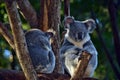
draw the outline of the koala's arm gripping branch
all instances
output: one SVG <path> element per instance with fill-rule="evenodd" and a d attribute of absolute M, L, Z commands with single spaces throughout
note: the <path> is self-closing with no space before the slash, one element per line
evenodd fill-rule
<path fill-rule="evenodd" d="M 73 76 L 72 76 L 70 80 L 83 80 L 83 77 L 88 64 L 92 56 L 91 54 L 85 51 L 83 53 L 82 51 L 81 57 L 78 64 L 77 63 L 77 67 L 75 71 Z"/>

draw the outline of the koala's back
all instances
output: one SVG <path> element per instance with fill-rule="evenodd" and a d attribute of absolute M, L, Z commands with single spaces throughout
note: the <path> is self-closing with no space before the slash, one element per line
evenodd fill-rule
<path fill-rule="evenodd" d="M 29 52 L 30 57 L 31 57 L 34 68 L 38 71 L 36 72 L 51 73 L 53 71 L 55 63 L 55 57 L 50 44 L 48 36 L 43 32 L 41 30 L 35 29 L 33 29 L 31 30 L 26 33 L 25 34 L 27 45 Z"/>
<path fill-rule="evenodd" d="M 44 40 L 45 35 L 44 32 L 40 31 L 42 30 L 35 29 L 33 29 L 25 33 L 26 40 L 29 42 L 35 42 L 36 39 L 37 41 L 40 36 L 42 40 L 43 38 Z"/>

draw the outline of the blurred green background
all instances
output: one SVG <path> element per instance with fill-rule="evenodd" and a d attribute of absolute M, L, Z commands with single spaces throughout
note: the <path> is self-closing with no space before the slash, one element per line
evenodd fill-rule
<path fill-rule="evenodd" d="M 93 10 L 96 15 L 97 20 L 99 25 L 100 31 L 101 29 L 101 34 L 109 51 L 110 51 L 110 55 L 111 55 L 116 66 L 118 66 L 117 62 L 116 59 L 115 51 L 114 49 L 114 45 L 112 31 L 110 20 L 110 17 L 108 12 L 107 3 L 108 5 L 107 0 L 70 0 L 70 15 L 75 17 L 75 19 L 79 20 L 83 20 L 91 18 L 91 10 Z M 99 63 L 98 61 L 98 66 L 94 75 L 94 77 L 95 77 L 101 80 L 117 80 L 117 79 L 112 68 L 104 50 L 102 45 L 96 32 L 95 30 L 91 35 L 91 38 L 98 52 L 98 57 Z M 2 36 L 0 33 L 0 68 L 6 68 L 20 70 L 19 65 L 16 58 L 13 60 L 14 51 L 12 49 Z M 0 21 L 1 21 L 6 24 L 9 23 L 8 18 L 8 16 L 5 9 L 5 5 L 3 1 L 0 1 Z M 30 0 L 31 3 L 33 7 L 34 7 L 38 14 L 40 13 L 40 9 L 39 0 Z M 23 29 L 25 30 L 30 29 L 29 25 L 28 24 L 22 16 L 21 15 L 21 19 L 23 24 Z M 117 8 L 117 19 L 119 28 L 120 30 L 120 6 L 116 6 Z M 64 10 L 63 12 L 64 5 L 62 0 L 61 9 L 61 23 L 64 17 Z M 113 1 L 117 4 L 119 0 L 115 0 Z M 120 73 L 120 68 L 118 67 L 119 71 Z M 10 66 L 15 66 L 14 68 Z M 63 29 L 61 28 L 60 28 L 61 30 Z"/>

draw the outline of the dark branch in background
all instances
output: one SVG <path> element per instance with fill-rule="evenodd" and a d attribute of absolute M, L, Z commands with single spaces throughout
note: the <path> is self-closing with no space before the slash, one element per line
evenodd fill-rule
<path fill-rule="evenodd" d="M 70 16 L 70 0 L 64 0 L 64 17 L 69 16 Z M 63 31 L 62 34 L 61 41 L 61 45 L 64 40 L 64 36 L 66 32 L 67 31 Z"/>
<path fill-rule="evenodd" d="M 64 0 L 64 16 L 70 16 L 70 0 Z"/>
<path fill-rule="evenodd" d="M 1 21 L 0 23 L 0 32 L 2 35 L 10 45 L 15 51 L 14 43 L 13 38 L 13 37 L 6 27 L 6 26 L 3 25 Z"/>
<path fill-rule="evenodd" d="M 117 59 L 119 66 L 120 68 L 120 38 L 119 31 L 117 23 L 117 14 L 116 16 L 117 12 L 117 11 L 114 4 L 113 0 L 107 0 L 109 1 L 108 4 L 108 9 L 110 17 L 111 25 L 112 25 L 112 29 L 114 41 L 114 45 Z"/>
<path fill-rule="evenodd" d="M 64 17 L 69 16 L 70 16 L 70 0 L 64 0 Z M 64 40 L 64 36 L 66 32 L 67 31 L 63 31 L 62 33 L 61 40 L 61 44 L 62 44 Z"/>
<path fill-rule="evenodd" d="M 37 14 L 32 6 L 28 0 L 15 0 L 17 1 L 17 5 L 18 5 L 22 13 L 22 14 L 26 20 L 27 20 L 31 27 L 32 28 L 36 28 L 40 25 L 38 25 Z"/>
<path fill-rule="evenodd" d="M 6 9 L 8 14 L 9 22 L 10 20 L 11 29 L 13 33 L 14 42 L 16 53 L 18 59 L 22 69 L 24 73 L 27 80 L 37 80 L 37 76 L 36 72 L 33 67 L 30 57 L 28 54 L 29 54 L 29 52 L 27 48 L 27 45 L 25 39 L 24 33 L 22 29 L 22 25 L 19 15 L 16 5 L 16 2 L 13 0 L 5 0 Z"/>
<path fill-rule="evenodd" d="M 119 78 L 120 74 L 118 69 L 117 68 L 117 67 L 113 61 L 114 61 L 112 57 L 110 52 L 106 46 L 106 45 L 102 36 L 102 33 L 99 28 L 99 25 L 96 20 L 97 20 L 97 19 L 94 12 L 92 11 L 91 13 L 92 17 L 95 21 L 97 29 L 96 27 L 96 31 L 98 35 L 98 37 L 100 41 L 105 52 L 107 56 L 108 60 L 109 60 L 115 74 L 116 74 L 117 78 Z"/>
<path fill-rule="evenodd" d="M 89 62 L 92 56 L 90 53 L 84 51 L 83 53 L 82 51 L 81 57 L 78 64 L 77 65 L 76 69 L 73 76 L 72 76 L 70 80 L 82 80 L 86 69 Z"/>

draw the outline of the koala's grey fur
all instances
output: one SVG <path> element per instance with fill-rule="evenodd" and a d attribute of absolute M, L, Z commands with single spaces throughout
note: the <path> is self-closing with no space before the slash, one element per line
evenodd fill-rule
<path fill-rule="evenodd" d="M 33 29 L 29 30 L 29 31 L 25 33 L 26 40 L 29 52 L 29 54 L 31 58 L 33 65 L 36 71 L 42 73 L 52 73 L 54 69 L 55 65 L 55 57 L 51 47 L 50 39 L 51 37 L 50 32 L 43 32 L 40 30 L 36 29 Z"/>
<path fill-rule="evenodd" d="M 69 16 L 64 19 L 64 24 L 65 28 L 67 31 L 65 35 L 64 41 L 60 50 L 61 55 L 61 59 L 63 63 L 63 70 L 64 72 L 64 68 L 72 77 L 74 73 L 74 69 L 75 70 L 78 63 L 78 61 L 83 50 L 84 52 L 84 50 L 92 54 L 92 57 L 89 63 L 85 73 L 84 77 L 92 77 L 95 69 L 96 69 L 98 63 L 97 56 L 97 52 L 90 38 L 89 33 L 93 33 L 92 32 L 95 28 L 96 27 L 95 24 L 94 20 L 90 19 L 89 19 L 85 21 L 78 21 L 73 18 L 74 17 Z"/>

